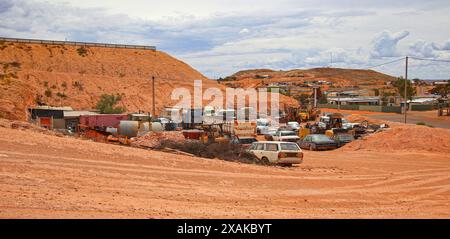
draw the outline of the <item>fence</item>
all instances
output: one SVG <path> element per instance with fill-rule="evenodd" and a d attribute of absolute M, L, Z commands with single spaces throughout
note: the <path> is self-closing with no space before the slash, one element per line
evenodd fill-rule
<path fill-rule="evenodd" d="M 435 109 L 434 105 L 430 104 L 425 105 L 425 104 L 423 105 L 411 105 L 410 109 L 413 111 L 430 111 L 434 109 Z"/>
<path fill-rule="evenodd" d="M 136 49 L 152 50 L 156 50 L 155 46 L 133 45 L 116 44 L 100 43 L 79 42 L 73 41 L 58 41 L 46 40 L 28 39 L 12 38 L 8 38 L 0 37 L 0 42 L 3 41 L 9 42 L 24 43 L 38 44 L 59 45 L 63 45 L 84 46 L 96 47 L 115 48 Z"/>
<path fill-rule="evenodd" d="M 342 105 L 341 104 L 340 109 L 345 110 L 358 110 L 365 111 L 380 112 L 397 113 L 401 113 L 403 109 L 399 106 L 388 106 L 368 105 Z M 339 107 L 335 104 L 319 104 L 318 107 L 321 108 L 327 108 L 336 109 Z"/>

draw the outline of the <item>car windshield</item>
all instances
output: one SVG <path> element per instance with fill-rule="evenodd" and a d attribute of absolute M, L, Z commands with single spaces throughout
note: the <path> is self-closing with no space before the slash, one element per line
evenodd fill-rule
<path fill-rule="evenodd" d="M 281 145 L 281 150 L 299 151 L 299 148 L 297 144 L 293 143 L 289 144 L 287 143 L 283 143 L 279 145 Z"/>
<path fill-rule="evenodd" d="M 257 126 L 269 126 L 269 122 L 257 122 Z"/>
<path fill-rule="evenodd" d="M 242 138 L 244 139 L 239 139 L 239 142 L 242 144 L 253 144 L 251 143 L 256 142 L 258 141 L 254 138 Z"/>
<path fill-rule="evenodd" d="M 330 141 L 330 139 L 325 135 L 313 135 L 312 137 L 313 141 Z"/>
<path fill-rule="evenodd" d="M 281 136 L 296 136 L 295 132 L 289 131 L 282 131 L 281 134 Z"/>

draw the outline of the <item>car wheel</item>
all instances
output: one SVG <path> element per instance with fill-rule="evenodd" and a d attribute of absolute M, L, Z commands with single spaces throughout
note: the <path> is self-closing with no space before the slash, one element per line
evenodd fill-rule
<path fill-rule="evenodd" d="M 316 149 L 315 145 L 313 146 L 314 145 L 310 145 L 309 148 L 310 151 L 315 151 Z"/>
<path fill-rule="evenodd" d="M 266 157 L 262 157 L 261 159 L 261 163 L 264 165 L 269 165 L 270 163 L 269 159 Z"/>

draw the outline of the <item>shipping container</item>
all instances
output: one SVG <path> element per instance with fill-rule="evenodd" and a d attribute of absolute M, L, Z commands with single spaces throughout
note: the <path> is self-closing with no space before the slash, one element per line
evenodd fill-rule
<path fill-rule="evenodd" d="M 81 115 L 79 120 L 81 126 L 88 127 L 94 129 L 104 128 L 106 129 L 107 127 L 118 128 L 120 123 L 120 121 L 128 119 L 128 115 L 124 114 L 101 114 L 99 115 Z"/>

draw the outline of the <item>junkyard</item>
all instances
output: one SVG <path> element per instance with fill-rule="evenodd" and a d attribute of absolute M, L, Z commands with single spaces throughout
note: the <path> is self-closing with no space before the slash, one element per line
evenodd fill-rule
<path fill-rule="evenodd" d="M 194 149 L 178 148 L 165 148 L 160 144 L 166 140 L 177 142 L 186 140 L 181 131 L 151 132 L 131 140 L 131 146 L 117 142 L 108 142 L 107 137 L 101 137 L 102 143 L 89 139 L 67 135 L 41 128 L 32 124 L 1 120 L 0 131 L 2 135 L 0 152 L 1 176 L 1 197 L 0 210 L 2 217 L 73 218 L 234 218 L 238 217 L 257 218 L 369 218 L 431 218 L 448 217 L 450 176 L 450 134 L 449 130 L 389 122 L 389 127 L 356 140 L 337 150 L 325 151 L 303 150 L 303 163 L 288 167 L 259 165 L 256 161 L 241 161 L 232 154 L 219 153 L 208 155 L 200 155 L 212 149 Z M 368 121 L 369 125 L 381 122 L 359 115 L 351 114 L 346 118 Z"/>
<path fill-rule="evenodd" d="M 304 70 L 243 70 L 225 78 L 209 79 L 186 64 L 151 46 L 106 44 L 79 42 L 0 38 L 1 61 L 0 106 L 0 218 L 448 218 L 450 205 L 450 108 L 448 80 L 409 80 L 366 69 L 317 68 Z M 179 107 L 174 100 L 188 98 L 186 107 Z M 219 106 L 210 106 L 212 99 L 219 98 Z M 235 93 L 229 98 L 220 98 L 229 91 Z"/>

